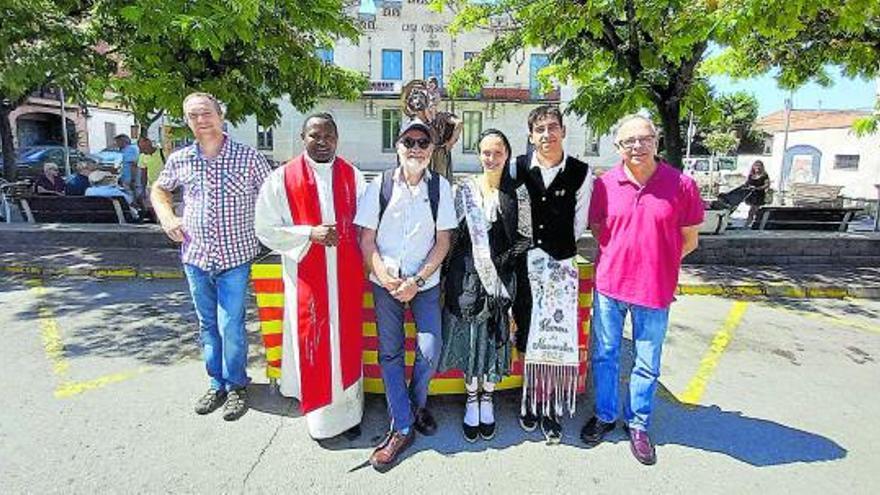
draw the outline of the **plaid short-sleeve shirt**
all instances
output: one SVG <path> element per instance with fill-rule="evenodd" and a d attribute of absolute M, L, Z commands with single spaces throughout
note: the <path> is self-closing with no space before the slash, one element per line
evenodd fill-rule
<path fill-rule="evenodd" d="M 224 134 L 224 143 L 218 156 L 210 160 L 201 154 L 198 144 L 190 145 L 171 154 L 157 180 L 158 186 L 170 192 L 182 186 L 184 203 L 183 224 L 185 236 L 181 249 L 183 263 L 190 264 L 210 272 L 220 272 L 250 261 L 258 254 L 260 247 L 254 228 L 255 203 L 261 185 L 272 169 L 263 156 L 251 147 L 233 141 Z"/>

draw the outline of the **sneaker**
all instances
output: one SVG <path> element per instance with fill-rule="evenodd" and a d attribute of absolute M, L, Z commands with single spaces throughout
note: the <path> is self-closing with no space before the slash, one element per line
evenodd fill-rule
<path fill-rule="evenodd" d="M 562 429 L 561 425 L 557 419 L 551 416 L 542 416 L 541 421 L 541 428 L 548 445 L 560 444 L 562 437 Z"/>
<path fill-rule="evenodd" d="M 496 423 L 494 422 L 492 423 L 480 423 L 479 428 L 480 436 L 485 440 L 490 440 L 494 438 L 496 431 Z"/>
<path fill-rule="evenodd" d="M 473 426 L 467 424 L 463 422 L 462 425 L 463 431 L 463 435 L 466 441 L 470 443 L 476 442 L 480 434 L 481 430 L 481 425 L 477 425 Z"/>
<path fill-rule="evenodd" d="M 369 458 L 369 462 L 375 470 L 384 473 L 393 467 L 400 459 L 403 452 L 414 442 L 415 436 L 415 431 L 411 429 L 405 436 L 402 432 L 390 431 L 385 438 L 373 452 Z"/>
<path fill-rule="evenodd" d="M 584 443 L 590 446 L 595 446 L 602 442 L 605 435 L 615 429 L 615 423 L 605 423 L 594 416 L 585 424 L 581 431 L 580 436 Z"/>
<path fill-rule="evenodd" d="M 209 389 L 203 396 L 199 398 L 194 409 L 197 414 L 204 415 L 211 413 L 223 405 L 227 398 L 227 393 L 221 390 Z"/>
<path fill-rule="evenodd" d="M 224 408 L 223 419 L 227 421 L 235 421 L 245 414 L 249 408 L 247 393 L 246 388 L 241 388 L 230 391 Z"/>
<path fill-rule="evenodd" d="M 630 428 L 625 425 L 624 428 L 628 434 L 630 442 L 631 451 L 634 457 L 643 465 L 654 465 L 656 462 L 656 452 L 654 446 L 645 430 L 634 428 Z"/>
<path fill-rule="evenodd" d="M 519 423 L 522 429 L 527 432 L 531 432 L 535 430 L 538 424 L 538 417 L 527 410 L 526 415 L 519 415 Z"/>

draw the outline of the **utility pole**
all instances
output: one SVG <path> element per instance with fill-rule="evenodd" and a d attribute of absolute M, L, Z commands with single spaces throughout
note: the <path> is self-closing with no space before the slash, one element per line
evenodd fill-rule
<path fill-rule="evenodd" d="M 62 138 L 65 173 L 68 178 L 71 174 L 70 159 L 68 136 L 64 90 L 59 86 L 60 107 L 61 115 Z"/>
<path fill-rule="evenodd" d="M 790 124 L 790 118 L 792 107 L 792 94 L 790 91 L 789 97 L 785 99 L 784 106 L 784 117 L 785 121 L 782 160 L 780 164 L 779 183 L 779 198 L 780 205 L 785 205 L 785 165 L 786 153 L 788 146 L 788 139 Z"/>
<path fill-rule="evenodd" d="M 695 134 L 695 127 L 693 121 L 693 111 L 690 111 L 689 115 L 689 119 L 687 131 L 686 154 L 686 159 L 690 159 L 691 155 L 691 147 L 693 138 Z"/>

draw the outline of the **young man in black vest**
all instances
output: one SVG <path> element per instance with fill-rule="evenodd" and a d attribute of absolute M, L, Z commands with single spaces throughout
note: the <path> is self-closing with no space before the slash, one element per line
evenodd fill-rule
<path fill-rule="evenodd" d="M 563 148 L 565 133 L 561 111 L 556 106 L 544 105 L 531 110 L 528 118 L 529 140 L 534 149 L 530 153 L 517 157 L 511 175 L 513 187 L 526 189 L 531 207 L 531 233 L 534 245 L 527 258 L 517 268 L 517 293 L 513 308 L 517 329 L 516 343 L 519 351 L 525 353 L 524 381 L 520 423 L 524 430 L 533 431 L 539 422 L 549 445 L 561 442 L 562 429 L 559 422 L 566 409 L 573 415 L 578 366 L 577 335 L 578 270 L 574 261 L 577 253 L 576 240 L 587 230 L 587 218 L 592 186 L 592 174 L 587 164 L 566 154 Z"/>

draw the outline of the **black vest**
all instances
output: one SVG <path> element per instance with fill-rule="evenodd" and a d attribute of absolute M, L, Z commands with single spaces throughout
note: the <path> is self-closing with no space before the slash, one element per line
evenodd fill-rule
<path fill-rule="evenodd" d="M 561 260 L 575 256 L 577 252 L 576 240 L 574 236 L 574 220 L 577 192 L 586 179 L 589 169 L 587 164 L 572 157 L 567 157 L 564 170 L 560 171 L 548 188 L 545 188 L 540 168 L 530 168 L 531 155 L 519 155 L 516 160 L 516 182 L 525 184 L 530 196 L 533 239 L 535 246 L 542 249 L 555 259 Z"/>

